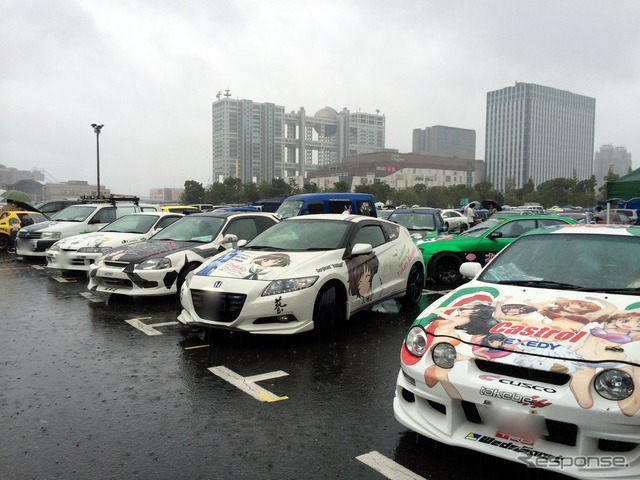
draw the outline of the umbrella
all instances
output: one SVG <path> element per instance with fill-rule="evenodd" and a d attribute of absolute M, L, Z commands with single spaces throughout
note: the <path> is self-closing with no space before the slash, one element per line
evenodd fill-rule
<path fill-rule="evenodd" d="M 482 207 L 488 210 L 489 210 L 492 203 L 497 211 L 501 211 L 502 210 L 502 206 L 497 202 L 493 200 L 485 200 L 481 202 Z"/>
<path fill-rule="evenodd" d="M 29 195 L 24 192 L 17 190 L 10 190 L 0 193 L 0 197 L 4 198 L 8 201 L 16 202 L 16 201 L 28 203 L 31 202 Z"/>

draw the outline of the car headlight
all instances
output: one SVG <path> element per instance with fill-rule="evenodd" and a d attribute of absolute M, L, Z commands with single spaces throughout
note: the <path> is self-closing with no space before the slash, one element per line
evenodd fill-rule
<path fill-rule="evenodd" d="M 606 399 L 618 401 L 627 398 L 633 394 L 634 390 L 634 385 L 633 380 L 630 374 L 622 370 L 614 369 L 610 369 L 602 372 L 597 375 L 594 380 L 594 386 L 599 395 Z"/>
<path fill-rule="evenodd" d="M 408 351 L 412 354 L 416 356 L 423 356 L 426 351 L 427 347 L 427 343 L 426 334 L 424 330 L 420 327 L 416 326 L 411 329 L 408 333 L 405 340 L 405 345 Z"/>
<path fill-rule="evenodd" d="M 49 249 L 49 250 L 54 251 L 60 251 L 60 246 L 56 243 L 57 244 L 53 244 Z"/>
<path fill-rule="evenodd" d="M 291 292 L 308 288 L 315 284 L 319 276 L 313 276 L 311 277 L 307 277 L 290 279 L 276 280 L 272 281 L 262 294 L 262 296 L 274 295 Z"/>
<path fill-rule="evenodd" d="M 44 231 L 46 232 L 42 232 L 41 238 L 46 239 L 60 239 L 61 237 L 61 232 L 59 231 Z"/>
<path fill-rule="evenodd" d="M 145 261 L 139 264 L 135 269 L 142 270 L 149 270 L 164 269 L 172 267 L 171 261 L 167 258 L 153 258 Z"/>
<path fill-rule="evenodd" d="M 449 343 L 443 342 L 444 343 L 439 343 L 433 348 L 432 353 L 432 357 L 435 364 L 440 367 L 448 369 L 453 367 L 456 359 L 456 351 L 454 347 Z"/>
<path fill-rule="evenodd" d="M 78 253 L 98 253 L 102 254 L 110 250 L 111 250 L 112 247 L 82 247 L 77 250 Z"/>

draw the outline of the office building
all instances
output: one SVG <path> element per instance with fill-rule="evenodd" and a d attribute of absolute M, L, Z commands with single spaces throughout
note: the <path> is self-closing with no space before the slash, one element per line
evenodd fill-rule
<path fill-rule="evenodd" d="M 327 189 L 332 188 L 334 184 L 340 181 L 351 185 L 351 192 L 357 186 L 383 182 L 395 189 L 413 188 L 415 185 L 422 184 L 428 188 L 433 187 L 448 187 L 463 184 L 469 187 L 485 180 L 485 162 L 481 160 L 456 158 L 432 155 L 413 154 L 413 153 L 402 154 L 395 150 L 386 150 L 382 152 L 349 156 L 345 157 L 339 167 L 328 168 L 315 170 L 309 174 L 309 181 L 313 182 L 321 189 Z"/>
<path fill-rule="evenodd" d="M 515 86 L 487 92 L 485 156 L 487 176 L 496 189 L 503 192 L 507 179 L 513 179 L 517 188 L 522 188 L 531 178 L 535 186 L 548 180 L 559 178 L 575 178 L 579 181 L 589 179 L 593 171 L 595 111 L 595 99 L 581 95 L 535 84 L 516 82 Z"/>
<path fill-rule="evenodd" d="M 626 147 L 616 147 L 612 145 L 601 145 L 600 150 L 595 153 L 594 166 L 594 174 L 596 178 L 596 192 L 604 183 L 604 179 L 610 172 L 621 177 L 626 175 L 632 170 L 632 162 L 631 153 L 627 152 Z"/>
<path fill-rule="evenodd" d="M 476 132 L 474 130 L 438 125 L 422 129 L 414 129 L 413 134 L 412 153 L 417 154 L 428 154 L 440 156 L 449 156 L 468 159 L 475 159 Z"/>
<path fill-rule="evenodd" d="M 329 107 L 321 109 L 312 116 L 307 116 L 304 107 L 286 114 L 285 107 L 269 103 L 258 103 L 251 100 L 231 99 L 228 89 L 225 95 L 218 94 L 218 99 L 212 106 L 213 180 L 219 183 L 228 177 L 240 178 L 243 183 L 256 183 L 269 182 L 275 178 L 296 177 L 303 179 L 307 178 L 308 173 L 317 169 L 339 165 L 344 156 L 379 151 L 384 148 L 385 136 L 385 116 L 378 113 L 372 114 L 358 112 L 352 113 L 346 108 L 339 112 Z"/>

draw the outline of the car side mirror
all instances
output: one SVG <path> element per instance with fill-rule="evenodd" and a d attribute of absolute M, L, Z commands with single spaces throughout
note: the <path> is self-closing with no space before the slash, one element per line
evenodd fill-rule
<path fill-rule="evenodd" d="M 373 251 L 372 244 L 358 243 L 353 246 L 351 250 L 351 257 L 368 254 L 372 252 Z"/>
<path fill-rule="evenodd" d="M 482 269 L 482 265 L 477 262 L 465 262 L 460 265 L 459 270 L 460 273 L 463 277 L 474 278 L 479 274 Z"/>
<path fill-rule="evenodd" d="M 237 246 L 238 248 L 243 247 L 248 243 L 248 241 L 243 239 L 237 242 Z"/>
<path fill-rule="evenodd" d="M 501 238 L 503 237 L 502 232 L 498 231 L 493 231 L 495 232 L 491 232 L 488 236 L 488 238 Z"/>

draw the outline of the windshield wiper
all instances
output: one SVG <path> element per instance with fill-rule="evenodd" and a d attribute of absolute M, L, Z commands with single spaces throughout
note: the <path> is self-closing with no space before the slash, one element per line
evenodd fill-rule
<path fill-rule="evenodd" d="M 604 288 L 592 288 L 586 287 L 581 290 L 593 292 L 611 293 L 630 294 L 638 294 L 640 291 L 640 287 L 626 288 L 627 287 L 616 288 L 618 287 Z"/>
<path fill-rule="evenodd" d="M 246 249 L 264 250 L 281 251 L 285 250 L 285 249 L 277 247 L 267 246 L 259 245 L 261 246 L 248 246 L 242 247 Z"/>
<path fill-rule="evenodd" d="M 571 284 L 565 283 L 546 280 L 504 280 L 496 282 L 496 283 L 500 284 L 522 286 L 526 286 L 545 288 L 554 288 L 572 290 L 582 290 L 583 287 Z"/>

